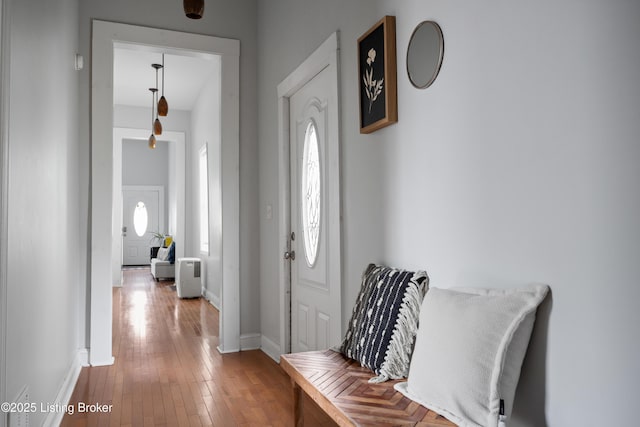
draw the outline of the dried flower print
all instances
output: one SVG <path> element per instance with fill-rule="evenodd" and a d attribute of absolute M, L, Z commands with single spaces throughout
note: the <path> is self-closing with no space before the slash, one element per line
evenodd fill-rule
<path fill-rule="evenodd" d="M 369 67 L 375 61 L 376 53 L 375 49 L 371 48 L 368 53 L 367 65 L 368 63 Z"/>
<path fill-rule="evenodd" d="M 368 112 L 371 113 L 371 109 L 374 102 L 378 97 L 383 90 L 383 86 L 384 78 L 382 78 L 378 81 L 373 79 L 373 64 L 375 60 L 376 56 L 376 51 L 372 47 L 368 53 L 367 63 L 369 67 L 365 72 L 363 76 L 363 81 L 367 97 L 369 101 L 369 105 Z"/>

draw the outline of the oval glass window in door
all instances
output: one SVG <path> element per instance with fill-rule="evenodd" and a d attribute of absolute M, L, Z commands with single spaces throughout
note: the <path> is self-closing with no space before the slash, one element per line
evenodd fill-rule
<path fill-rule="evenodd" d="M 302 163 L 301 167 L 302 173 L 301 191 L 302 215 L 302 224 L 304 241 L 305 257 L 308 264 L 311 268 L 315 263 L 317 258 L 319 242 L 321 217 L 321 186 L 319 149 L 317 129 L 313 121 L 309 121 L 305 133 Z"/>
<path fill-rule="evenodd" d="M 138 237 L 142 237 L 146 233 L 148 224 L 148 214 L 147 209 L 143 201 L 139 201 L 136 205 L 133 216 L 134 229 Z"/>

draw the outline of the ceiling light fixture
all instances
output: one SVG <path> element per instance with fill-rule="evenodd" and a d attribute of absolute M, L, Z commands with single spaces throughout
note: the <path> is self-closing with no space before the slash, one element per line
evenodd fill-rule
<path fill-rule="evenodd" d="M 153 91 L 154 101 L 154 106 L 158 105 L 156 99 L 157 101 L 158 83 L 158 69 L 163 67 L 161 64 L 152 64 L 152 66 L 156 72 L 156 83 L 155 88 L 149 90 Z M 157 109 L 156 111 L 155 120 L 153 124 L 153 133 L 156 135 L 162 135 L 162 125 L 158 118 Z"/>
<path fill-rule="evenodd" d="M 151 134 L 148 140 L 148 144 L 149 148 L 154 149 L 156 148 L 156 139 L 155 137 L 153 127 L 154 129 L 154 122 L 155 96 L 155 92 L 158 90 L 154 88 L 149 88 L 149 89 L 152 93 L 152 106 L 151 115 L 152 119 L 151 123 L 152 125 L 152 129 Z"/>
<path fill-rule="evenodd" d="M 183 0 L 184 11 L 187 17 L 191 19 L 201 19 L 203 15 L 204 7 L 204 0 Z"/>
<path fill-rule="evenodd" d="M 155 71 L 155 75 L 156 79 L 155 83 L 155 87 L 149 88 L 149 90 L 152 94 L 152 106 L 151 113 L 152 117 L 151 126 L 152 131 L 148 141 L 148 147 L 155 150 L 157 141 L 156 135 L 162 135 L 162 125 L 158 117 L 159 116 L 167 116 L 168 110 L 168 104 L 164 95 L 164 52 L 162 55 L 162 64 L 154 63 L 150 64 Z M 162 91 L 163 95 L 158 102 L 158 70 L 163 69 L 162 82 Z"/>
<path fill-rule="evenodd" d="M 149 90 L 151 93 L 151 136 L 149 136 L 149 148 L 156 148 L 156 135 L 162 135 L 162 124 L 158 118 L 158 115 L 166 116 L 169 109 L 166 98 L 164 96 L 164 52 L 162 55 L 162 64 L 150 64 L 156 72 L 156 87 L 150 87 Z M 162 67 L 162 98 L 158 102 L 158 70 Z"/>
<path fill-rule="evenodd" d="M 165 71 L 164 52 L 162 55 L 162 95 L 158 103 L 157 108 L 158 115 L 163 117 L 167 116 L 168 112 L 168 103 L 164 95 L 164 89 Z"/>

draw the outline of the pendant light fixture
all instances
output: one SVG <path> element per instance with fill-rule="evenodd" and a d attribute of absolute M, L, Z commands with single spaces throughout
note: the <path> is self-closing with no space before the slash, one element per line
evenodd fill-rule
<path fill-rule="evenodd" d="M 152 129 L 151 134 L 148 140 L 148 145 L 150 149 L 155 149 L 156 147 L 156 139 L 153 131 L 154 123 L 154 118 L 155 96 L 155 92 L 158 90 L 154 88 L 149 88 L 149 89 L 152 93 L 152 102 L 151 119 Z"/>
<path fill-rule="evenodd" d="M 152 64 L 152 66 L 156 72 L 156 86 L 152 90 L 154 98 L 154 106 L 157 105 L 158 80 L 158 69 L 163 67 L 161 64 Z M 157 109 L 156 111 L 155 120 L 153 124 L 153 133 L 156 135 L 162 135 L 162 125 L 158 118 Z"/>
<path fill-rule="evenodd" d="M 191 19 L 201 19 L 203 15 L 204 7 L 204 0 L 183 0 L 184 11 L 187 17 Z"/>
<path fill-rule="evenodd" d="M 168 104 L 164 95 L 164 52 L 162 55 L 162 64 L 152 63 L 151 65 L 155 70 L 156 78 L 155 87 L 148 89 L 152 94 L 151 125 L 151 134 L 148 140 L 148 144 L 149 148 L 154 149 L 156 148 L 156 135 L 162 135 L 162 125 L 158 117 L 159 116 L 167 116 L 168 110 Z M 163 95 L 158 102 L 158 70 L 163 69 L 162 82 L 162 93 Z"/>
<path fill-rule="evenodd" d="M 158 103 L 157 108 L 158 115 L 163 117 L 167 116 L 168 112 L 168 104 L 166 99 L 164 95 L 164 87 L 165 73 L 165 69 L 164 52 L 162 55 L 162 95 Z"/>

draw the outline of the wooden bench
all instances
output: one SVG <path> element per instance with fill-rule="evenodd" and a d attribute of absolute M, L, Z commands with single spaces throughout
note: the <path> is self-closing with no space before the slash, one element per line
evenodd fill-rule
<path fill-rule="evenodd" d="M 367 381 L 375 375 L 368 369 L 361 367 L 359 363 L 347 358 L 340 353 L 330 350 L 325 350 L 282 355 L 279 364 L 290 377 L 293 389 L 295 426 L 304 426 L 302 390 L 326 413 L 340 426 L 385 426 L 456 427 L 453 423 L 407 398 L 392 387 L 399 381 L 389 381 L 378 384 L 371 384 Z"/>

